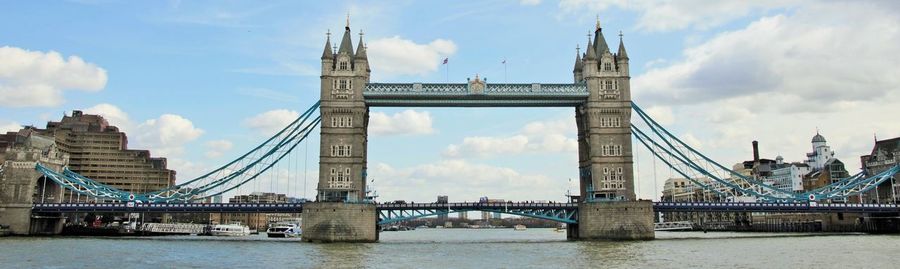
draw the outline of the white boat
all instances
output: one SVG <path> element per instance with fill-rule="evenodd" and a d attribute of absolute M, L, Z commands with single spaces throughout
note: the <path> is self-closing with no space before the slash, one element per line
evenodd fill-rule
<path fill-rule="evenodd" d="M 251 232 L 248 226 L 237 224 L 219 224 L 213 226 L 210 230 L 210 234 L 214 236 L 248 236 Z"/>
<path fill-rule="evenodd" d="M 266 232 L 268 237 L 299 237 L 301 234 L 301 228 L 299 224 L 293 223 L 274 223 Z"/>
<path fill-rule="evenodd" d="M 514 226 L 514 230 L 517 231 L 523 231 L 527 229 L 526 225 L 518 224 Z"/>

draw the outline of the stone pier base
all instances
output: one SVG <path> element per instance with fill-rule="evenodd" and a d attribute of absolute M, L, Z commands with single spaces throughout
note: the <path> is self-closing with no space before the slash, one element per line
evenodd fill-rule
<path fill-rule="evenodd" d="M 580 203 L 578 210 L 578 224 L 569 227 L 567 236 L 569 240 L 649 240 L 655 238 L 654 223 L 654 213 L 651 201 L 618 201 L 616 202 L 600 202 Z"/>
<path fill-rule="evenodd" d="M 376 206 L 373 204 L 358 204 L 315 202 L 304 204 L 302 216 L 302 240 L 309 242 L 376 242 L 378 239 Z"/>
<path fill-rule="evenodd" d="M 31 204 L 2 204 L 0 207 L 0 225 L 8 226 L 12 235 L 26 235 L 30 234 L 31 216 Z"/>

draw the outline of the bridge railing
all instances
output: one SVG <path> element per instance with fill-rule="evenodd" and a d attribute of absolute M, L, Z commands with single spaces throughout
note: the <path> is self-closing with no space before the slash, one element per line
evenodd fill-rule
<path fill-rule="evenodd" d="M 577 208 L 577 204 L 569 203 L 533 203 L 511 202 L 495 202 L 491 203 L 471 202 L 463 202 L 461 203 L 381 203 L 377 204 L 377 208 L 394 209 L 421 209 L 426 208 L 430 209 L 451 208 L 484 208 L 488 207 L 493 208 L 544 208 Z"/>

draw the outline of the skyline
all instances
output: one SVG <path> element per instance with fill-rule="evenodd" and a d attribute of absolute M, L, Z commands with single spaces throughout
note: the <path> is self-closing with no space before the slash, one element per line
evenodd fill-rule
<path fill-rule="evenodd" d="M 682 16 L 666 17 L 665 8 L 650 4 L 627 5 L 615 2 L 562 1 L 557 5 L 541 1 L 494 1 L 425 8 L 419 2 L 405 2 L 389 7 L 365 2 L 326 6 L 304 6 L 319 16 L 286 15 L 288 3 L 270 3 L 262 7 L 208 7 L 173 1 L 166 7 L 135 7 L 110 1 L 73 1 L 67 6 L 44 11 L 62 16 L 32 29 L 14 29 L 12 22 L 38 11 L 26 2 L 0 26 L 0 63 L 28 63 L 0 67 L 0 132 L 23 123 L 42 127 L 47 120 L 59 120 L 58 112 L 78 109 L 101 114 L 128 133 L 133 142 L 131 148 L 149 148 L 155 156 L 168 157 L 181 182 L 250 148 L 318 99 L 318 61 L 327 31 L 338 32 L 348 10 L 354 35 L 364 29 L 374 82 L 444 82 L 441 60 L 449 58 L 451 82 L 462 82 L 478 73 L 492 82 L 504 77 L 503 61 L 507 61 L 510 82 L 570 82 L 575 44 L 584 49 L 587 31 L 592 30 L 598 12 L 609 44 L 615 44 L 620 28 L 631 58 L 634 100 L 678 135 L 725 165 L 749 159 L 750 141 L 759 139 L 763 157 L 784 156 L 787 161 L 801 161 L 817 128 L 853 173 L 860 155 L 868 153 L 873 132 L 884 139 L 900 135 L 900 127 L 891 124 L 892 101 L 899 101 L 896 59 L 878 55 L 898 55 L 890 42 L 899 40 L 897 4 L 878 2 L 818 2 L 756 3 L 726 2 L 693 7 L 683 2 L 661 5 L 685 12 Z M 397 109 L 377 108 L 370 118 L 369 173 L 385 199 L 420 200 L 442 194 L 469 200 L 485 195 L 511 199 L 561 200 L 565 180 L 578 176 L 572 109 Z M 650 198 L 653 185 L 645 168 L 639 170 L 639 197 Z M 58 23 L 92 14 L 111 15 L 110 10 L 125 11 L 115 16 L 93 18 L 88 25 Z M 646 168 L 650 156 L 643 150 L 635 161 Z M 527 15 L 515 16 L 487 12 L 507 9 Z M 452 15 L 431 19 L 440 10 L 456 11 Z M 155 15 L 142 18 L 134 13 L 140 10 Z M 657 192 L 666 177 L 659 172 Z M 316 161 L 310 161 L 309 172 L 315 174 Z M 478 28 L 492 22 L 504 27 Z M 875 118 L 867 123 L 857 120 L 862 116 Z M 717 8 L 740 11 L 719 13 Z M 853 51 L 850 56 L 832 52 Z M 863 38 L 874 42 L 851 42 Z M 425 11 L 410 15 L 412 9 Z"/>

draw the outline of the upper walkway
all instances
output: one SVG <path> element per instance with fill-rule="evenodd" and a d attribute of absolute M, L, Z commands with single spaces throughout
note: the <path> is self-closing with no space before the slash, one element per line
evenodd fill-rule
<path fill-rule="evenodd" d="M 585 83 L 555 84 L 543 84 L 539 83 L 521 84 L 428 83 L 368 83 L 363 92 L 366 102 L 370 106 L 438 107 L 573 107 L 586 102 L 588 95 L 588 90 Z"/>

